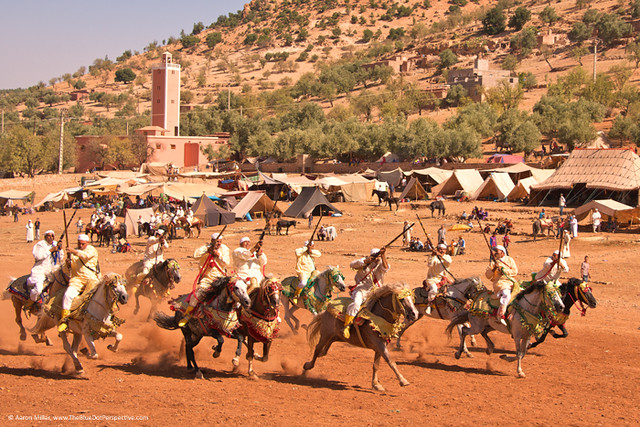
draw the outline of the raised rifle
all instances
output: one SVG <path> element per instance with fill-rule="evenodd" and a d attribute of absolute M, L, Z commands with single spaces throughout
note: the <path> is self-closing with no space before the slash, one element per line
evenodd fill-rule
<path fill-rule="evenodd" d="M 455 276 L 450 272 L 444 264 L 442 259 L 438 253 L 436 252 L 437 248 L 433 246 L 433 244 L 418 214 L 416 214 L 416 216 L 421 226 L 426 237 L 427 242 L 432 249 L 432 250 L 434 254 L 437 258 L 446 272 L 456 281 L 457 280 Z"/>
<path fill-rule="evenodd" d="M 406 231 L 411 229 L 415 224 L 416 223 L 411 223 L 408 228 L 404 229 L 403 230 L 401 233 L 394 238 L 388 243 L 381 248 L 381 250 L 389 247 L 396 241 L 401 237 L 403 236 Z M 379 256 L 380 252 L 378 254 L 373 257 L 375 257 Z"/>
<path fill-rule="evenodd" d="M 482 234 L 486 244 L 490 252 L 490 259 L 495 262 L 497 262 L 496 258 L 494 256 L 492 248 L 484 232 L 484 230 L 480 221 L 479 217 L 476 216 L 477 221 L 479 225 L 480 230 Z"/>
<path fill-rule="evenodd" d="M 213 257 L 213 250 L 221 238 L 228 225 L 225 225 L 222 230 L 218 235 L 216 239 L 212 239 L 214 240 L 208 244 L 208 254 L 206 259 L 204 263 L 200 269 L 197 275 L 193 285 L 192 292 L 195 292 L 196 287 L 206 272 L 210 267 L 210 262 Z"/>
<path fill-rule="evenodd" d="M 66 245 L 67 249 L 69 247 L 68 234 L 68 227 L 73 219 L 78 210 L 78 208 L 76 208 L 73 213 L 69 221 L 67 223 L 66 216 L 66 211 L 63 209 L 64 230 L 58 241 L 58 247 L 61 247 L 62 240 L 66 238 Z"/>
<path fill-rule="evenodd" d="M 314 241 L 314 237 L 323 218 L 323 212 L 321 211 L 320 217 L 313 231 L 309 240 L 308 241 L 307 247 Z"/>

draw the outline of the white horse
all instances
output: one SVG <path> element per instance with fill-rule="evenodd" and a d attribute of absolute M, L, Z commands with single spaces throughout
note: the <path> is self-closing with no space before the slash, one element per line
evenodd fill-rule
<path fill-rule="evenodd" d="M 78 358 L 78 348 L 83 336 L 89 349 L 87 357 L 96 360 L 98 356 L 93 339 L 98 338 L 115 337 L 115 343 L 106 347 L 115 353 L 123 337 L 121 333 L 117 332 L 116 328 L 121 322 L 113 316 L 118 308 L 118 304 L 127 304 L 128 296 L 123 278 L 117 273 L 108 273 L 102 277 L 92 292 L 90 299 L 77 317 L 69 319 L 68 330 L 60 333 L 65 351 L 69 354 L 74 364 L 77 374 L 84 373 L 83 367 Z M 55 326 L 59 319 L 55 319 L 43 313 L 39 318 L 32 332 L 41 333 Z M 71 345 L 67 336 L 68 332 L 74 336 Z"/>
<path fill-rule="evenodd" d="M 462 311 L 455 316 L 446 330 L 450 335 L 454 326 L 464 323 L 469 321 L 470 326 L 463 326 L 460 337 L 461 343 L 455 357 L 460 358 L 463 348 L 466 335 L 480 333 L 485 339 L 487 343 L 487 354 L 491 354 L 495 346 L 488 336 L 488 332 L 494 330 L 511 335 L 514 339 L 516 350 L 516 357 L 501 356 L 504 360 L 512 361 L 517 360 L 517 371 L 518 377 L 525 378 L 521 363 L 528 347 L 529 340 L 532 335 L 537 335 L 543 331 L 548 318 L 554 318 L 544 313 L 561 312 L 565 308 L 558 288 L 551 281 L 548 285 L 541 282 L 535 282 L 515 296 L 508 309 L 509 317 L 509 329 L 503 325 L 496 317 L 475 316 L 466 311 Z"/>
<path fill-rule="evenodd" d="M 423 287 L 415 288 L 413 291 L 416 307 L 419 313 L 418 320 L 424 316 L 427 316 L 435 319 L 450 320 L 454 318 L 456 314 L 465 309 L 468 300 L 473 299 L 480 291 L 485 289 L 484 285 L 479 277 L 470 277 L 472 278 L 458 279 L 453 283 L 448 285 L 436 298 L 431 305 L 430 313 L 427 313 L 428 304 L 427 290 Z M 396 350 L 401 350 L 401 338 L 407 328 L 416 322 L 407 324 L 396 341 Z M 464 343 L 463 346 L 463 351 L 466 356 L 472 358 L 473 356 Z M 476 344 L 475 337 L 471 334 L 470 339 L 473 346 Z M 462 325 L 457 325 L 459 334 L 462 334 Z"/>
<path fill-rule="evenodd" d="M 338 267 L 329 266 L 314 279 L 308 290 L 305 288 L 295 304 L 292 300 L 294 294 L 299 280 L 296 276 L 291 276 L 282 280 L 283 292 L 282 304 L 284 311 L 284 319 L 294 333 L 297 334 L 300 325 L 300 321 L 294 314 L 299 308 L 309 309 L 314 315 L 324 310 L 327 302 L 332 298 L 334 289 L 337 288 L 339 292 L 344 291 L 346 287 L 343 276 Z M 295 326 L 291 321 L 295 322 Z"/>
<path fill-rule="evenodd" d="M 326 236 L 326 240 L 328 241 L 332 241 L 336 239 L 337 235 L 337 232 L 335 226 L 327 226 L 329 227 L 325 227 Z"/>

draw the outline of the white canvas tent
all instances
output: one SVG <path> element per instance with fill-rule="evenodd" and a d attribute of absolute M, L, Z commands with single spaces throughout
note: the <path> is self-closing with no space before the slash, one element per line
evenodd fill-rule
<path fill-rule="evenodd" d="M 611 199 L 607 199 L 603 200 L 593 200 L 577 208 L 574 212 L 579 222 L 591 222 L 591 215 L 597 208 L 605 220 L 609 218 L 615 219 L 619 222 L 629 222 L 636 223 L 639 221 L 640 209 L 629 206 Z"/>
<path fill-rule="evenodd" d="M 262 212 L 266 214 L 266 213 L 274 211 L 274 208 L 275 202 L 270 199 L 263 191 L 250 191 L 233 207 L 232 211 L 235 215 L 236 219 L 241 219 L 248 213 Z M 280 207 L 276 205 L 275 207 L 275 211 L 282 213 Z"/>
<path fill-rule="evenodd" d="M 533 177 L 529 177 L 520 180 L 507 196 L 508 200 L 512 201 L 521 199 L 528 198 L 530 194 L 530 190 L 531 186 L 537 183 L 536 179 Z"/>
<path fill-rule="evenodd" d="M 34 206 L 34 208 L 38 208 L 46 203 L 52 203 L 56 207 L 60 208 L 64 206 L 64 204 L 68 202 L 69 198 L 68 194 L 64 191 L 53 193 L 49 193 L 44 199 Z"/>
<path fill-rule="evenodd" d="M 148 222 L 154 213 L 152 208 L 143 208 L 141 209 L 127 209 L 125 215 L 125 223 L 128 235 L 138 235 L 138 218 L 141 217 L 142 219 L 142 223 Z"/>
<path fill-rule="evenodd" d="M 447 180 L 432 188 L 432 193 L 435 195 L 452 195 L 459 191 L 465 192 L 469 195 L 471 195 L 481 186 L 484 181 L 479 172 L 475 169 L 461 169 L 455 171 Z"/>
<path fill-rule="evenodd" d="M 491 173 L 482 184 L 470 198 L 471 200 L 486 199 L 492 200 L 496 199 L 500 200 L 504 200 L 513 189 L 514 185 L 508 173 Z"/>

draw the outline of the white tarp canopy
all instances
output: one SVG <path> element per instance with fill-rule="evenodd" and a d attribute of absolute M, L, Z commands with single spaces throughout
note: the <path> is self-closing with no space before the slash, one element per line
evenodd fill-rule
<path fill-rule="evenodd" d="M 494 200 L 492 199 L 504 200 L 513 189 L 514 185 L 508 173 L 491 173 L 482 184 L 470 198 L 472 200 L 483 199 L 487 199 Z"/>
<path fill-rule="evenodd" d="M 405 172 L 406 175 L 410 175 L 415 174 L 423 177 L 427 177 L 439 184 L 450 178 L 454 171 L 439 168 L 435 167 L 430 167 L 428 168 L 422 169 Z"/>
<path fill-rule="evenodd" d="M 34 206 L 34 208 L 38 208 L 48 202 L 52 203 L 55 207 L 62 207 L 65 203 L 69 201 L 68 195 L 64 190 L 59 192 L 53 193 L 49 193 L 44 199 Z"/>
<path fill-rule="evenodd" d="M 224 195 L 226 191 L 214 184 L 199 183 L 162 182 L 164 183 L 155 183 L 143 184 L 126 188 L 120 192 L 132 196 L 141 195 L 150 193 L 155 196 L 157 196 L 163 193 L 170 197 L 180 200 L 191 198 L 199 198 L 203 193 L 215 195 Z"/>
<path fill-rule="evenodd" d="M 597 208 L 602 215 L 603 219 L 614 218 L 619 222 L 638 222 L 640 214 L 640 209 L 629 206 L 611 199 L 605 199 L 603 200 L 593 200 L 575 209 L 574 213 L 580 222 L 591 222 L 591 215 Z"/>
<path fill-rule="evenodd" d="M 29 200 L 35 192 L 30 191 L 8 190 L 0 193 L 0 199 L 13 200 Z"/>

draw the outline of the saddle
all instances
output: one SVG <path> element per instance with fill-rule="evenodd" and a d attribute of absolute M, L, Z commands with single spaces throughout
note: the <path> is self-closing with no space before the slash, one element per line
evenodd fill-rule
<path fill-rule="evenodd" d="M 323 310 L 325 305 L 325 301 L 318 299 L 313 291 L 312 291 L 316 283 L 319 272 L 314 270 L 307 282 L 307 284 L 303 287 L 299 296 L 304 302 L 306 308 L 314 315 Z M 282 294 L 291 300 L 295 294 L 297 288 L 298 278 L 295 276 L 291 276 L 282 280 L 283 289 Z"/>
<path fill-rule="evenodd" d="M 472 300 L 470 308 L 469 313 L 475 316 L 482 317 L 496 316 L 497 309 L 499 308 L 499 299 L 495 296 L 489 291 L 487 290 L 480 293 Z"/>
<path fill-rule="evenodd" d="M 78 319 L 82 317 L 84 309 L 95 293 L 97 289 L 97 282 L 93 282 L 92 284 L 87 285 L 81 294 L 74 298 L 71 305 L 69 319 Z M 65 294 L 66 288 L 62 288 L 52 295 L 44 306 L 46 314 L 54 318 L 58 318 L 61 316 L 62 306 L 62 300 Z"/>
<path fill-rule="evenodd" d="M 236 310 L 227 311 L 215 309 L 208 304 L 212 301 L 208 301 L 197 305 L 191 314 L 191 318 L 199 322 L 203 329 L 214 329 L 228 337 L 232 337 L 233 332 L 240 326 L 238 314 Z M 184 315 L 189 305 L 189 301 L 192 294 L 185 294 L 169 301 L 171 311 L 179 312 Z"/>
<path fill-rule="evenodd" d="M 403 322 L 390 323 L 384 319 L 370 312 L 366 309 L 362 308 L 354 319 L 352 325 L 356 327 L 364 326 L 365 321 L 369 321 L 372 329 L 380 334 L 384 339 L 392 339 L 398 337 L 403 327 Z M 330 300 L 327 304 L 326 311 L 339 321 L 344 322 L 347 306 L 352 303 L 352 299 L 348 297 L 341 297 Z"/>
<path fill-rule="evenodd" d="M 27 280 L 30 275 L 25 275 L 16 279 L 11 283 L 9 285 L 6 290 L 12 295 L 16 296 L 20 300 L 30 300 L 30 290 L 27 285 Z"/>

